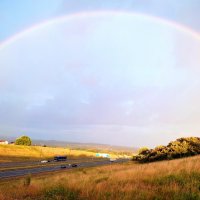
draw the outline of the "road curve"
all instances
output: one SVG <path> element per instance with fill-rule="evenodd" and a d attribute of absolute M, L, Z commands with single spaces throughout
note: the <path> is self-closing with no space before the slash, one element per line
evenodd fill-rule
<path fill-rule="evenodd" d="M 67 164 L 66 163 L 66 168 L 63 169 L 59 166 L 54 166 L 40 167 L 28 169 L 22 169 L 12 170 L 8 170 L 0 172 L 0 180 L 2 179 L 16 177 L 22 176 L 30 174 L 37 174 L 45 172 L 50 172 L 62 170 L 72 169 L 74 167 L 72 167 Z M 128 161 L 128 159 L 119 159 L 114 162 L 110 162 L 109 160 L 99 161 L 85 162 L 77 163 L 76 162 L 77 166 L 76 168 L 91 167 L 99 166 L 104 165 L 108 165 L 114 163 L 120 163 Z"/>

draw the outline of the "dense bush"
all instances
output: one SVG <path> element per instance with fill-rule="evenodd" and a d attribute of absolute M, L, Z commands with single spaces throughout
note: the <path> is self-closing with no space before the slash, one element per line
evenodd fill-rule
<path fill-rule="evenodd" d="M 141 148 L 141 149 L 138 154 L 139 155 L 134 156 L 133 160 L 136 160 L 142 162 L 148 162 L 161 160 L 177 158 L 195 155 L 200 154 L 200 138 L 196 137 L 189 137 L 187 138 L 180 138 L 175 141 L 171 142 L 166 146 L 157 146 L 157 147 L 153 149 Z"/>
<path fill-rule="evenodd" d="M 17 138 L 15 142 L 16 145 L 20 145 L 31 146 L 32 142 L 30 138 L 27 136 L 22 136 L 18 138 Z"/>

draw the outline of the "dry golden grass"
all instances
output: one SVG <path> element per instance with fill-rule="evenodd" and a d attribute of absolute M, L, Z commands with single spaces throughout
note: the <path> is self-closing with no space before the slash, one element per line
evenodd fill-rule
<path fill-rule="evenodd" d="M 86 157 L 90 157 L 95 156 L 95 153 L 84 150 L 72 150 L 68 148 L 56 147 L 51 147 L 31 146 L 11 145 L 0 145 L 0 162 L 13 162 L 20 161 L 31 160 L 46 159 L 54 157 L 56 155 L 67 155 L 71 157 L 72 158 Z"/>
<path fill-rule="evenodd" d="M 45 176 L 32 178 L 30 186 L 23 186 L 24 179 L 16 180 L 5 182 L 0 185 L 0 199 L 4 200 L 23 199 L 53 199 L 72 199 L 83 199 L 94 200 L 103 199 L 119 200 L 123 199 L 127 200 L 132 199 L 137 200 L 142 199 L 146 200 L 160 199 L 169 200 L 173 199 L 188 200 L 196 200 L 200 199 L 200 156 L 194 156 L 196 157 L 186 158 L 176 160 L 159 162 L 146 164 L 140 164 L 131 162 L 123 164 L 112 164 L 107 166 L 92 168 L 61 171 L 61 173 L 51 174 Z"/>
<path fill-rule="evenodd" d="M 95 157 L 96 153 L 96 152 L 91 151 L 87 150 L 78 150 L 61 147 L 50 147 L 34 146 L 30 146 L 12 145 L 0 145 L 0 163 L 3 162 L 7 162 L 26 161 L 35 160 L 48 159 L 52 159 L 54 156 L 59 155 L 67 155 L 69 159 L 70 158 L 74 158 L 72 159 L 78 158 Z M 112 157 L 116 157 L 120 154 L 112 152 L 114 153 L 110 153 L 111 158 Z"/>

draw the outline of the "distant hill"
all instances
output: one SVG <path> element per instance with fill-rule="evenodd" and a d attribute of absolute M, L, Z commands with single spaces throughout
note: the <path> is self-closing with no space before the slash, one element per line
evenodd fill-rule
<path fill-rule="evenodd" d="M 88 143 L 83 143 L 69 142 L 65 141 L 47 140 L 33 140 L 33 144 L 40 145 L 52 146 L 67 147 L 73 149 L 77 149 L 88 150 L 92 151 L 93 149 L 96 153 L 96 149 L 97 150 L 101 152 L 102 151 L 109 151 L 118 152 L 116 151 L 125 152 L 129 152 L 133 153 L 137 151 L 137 148 L 126 147 L 124 146 L 119 146 L 106 144 Z"/>
<path fill-rule="evenodd" d="M 35 145 L 43 146 L 58 147 L 67 147 L 72 149 L 81 150 L 88 150 L 96 152 L 96 151 L 103 152 L 119 152 L 132 153 L 136 153 L 138 149 L 139 148 L 134 147 L 130 147 L 113 145 L 106 144 L 88 143 L 80 143 L 64 141 L 50 140 L 38 140 L 32 139 L 32 144 Z M 10 141 L 15 141 L 16 138 L 14 137 L 0 136 L 0 139 L 4 139 Z"/>

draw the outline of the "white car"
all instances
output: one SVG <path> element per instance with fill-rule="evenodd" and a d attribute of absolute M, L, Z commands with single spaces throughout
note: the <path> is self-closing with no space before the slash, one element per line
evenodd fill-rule
<path fill-rule="evenodd" d="M 110 158 L 110 162 L 112 162 L 116 161 L 116 158 Z"/>
<path fill-rule="evenodd" d="M 48 160 L 42 160 L 41 163 L 48 163 Z"/>

